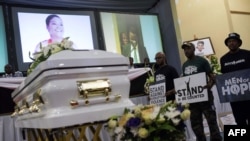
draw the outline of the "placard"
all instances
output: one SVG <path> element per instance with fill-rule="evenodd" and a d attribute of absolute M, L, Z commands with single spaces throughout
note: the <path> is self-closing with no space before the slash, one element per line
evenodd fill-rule
<path fill-rule="evenodd" d="M 205 72 L 201 73 L 200 73 L 188 76 L 178 78 L 174 79 L 174 83 L 176 92 L 176 101 L 179 103 L 193 103 L 205 101 L 208 101 L 208 94 L 207 89 L 204 89 L 203 86 L 205 86 L 207 84 L 206 80 L 206 76 Z"/>
<path fill-rule="evenodd" d="M 217 75 L 216 78 L 216 88 L 217 86 L 218 93 L 220 100 L 221 103 L 229 102 L 242 101 L 246 100 L 250 100 L 250 69 L 246 69 L 244 70 L 227 73 L 221 75 Z"/>
<path fill-rule="evenodd" d="M 160 106 L 161 106 L 166 103 L 166 99 L 165 92 L 166 94 L 165 82 L 161 82 L 163 83 L 160 83 L 152 85 L 149 86 L 149 90 L 150 104 L 154 104 Z"/>

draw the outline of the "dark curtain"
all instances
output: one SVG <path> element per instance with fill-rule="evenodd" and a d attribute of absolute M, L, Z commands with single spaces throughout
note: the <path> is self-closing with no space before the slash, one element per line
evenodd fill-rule
<path fill-rule="evenodd" d="M 159 0 L 0 0 L 1 3 L 9 4 L 13 4 L 29 6 L 33 6 L 50 7 L 58 7 L 63 8 L 61 7 L 68 8 L 77 8 L 96 9 L 100 10 L 102 9 L 120 11 L 143 11 L 145 12 L 152 8 Z"/>
<path fill-rule="evenodd" d="M 12 99 L 11 94 L 11 93 L 15 90 L 11 89 L 0 87 L 0 115 L 3 114 L 8 114 L 14 112 L 14 108 L 15 104 Z"/>

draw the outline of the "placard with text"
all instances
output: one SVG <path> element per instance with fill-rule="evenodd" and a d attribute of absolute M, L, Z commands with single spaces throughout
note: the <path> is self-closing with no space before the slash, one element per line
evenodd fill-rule
<path fill-rule="evenodd" d="M 160 82 L 162 83 L 159 83 L 152 85 L 149 86 L 149 90 L 150 104 L 154 104 L 160 106 L 161 106 L 166 103 L 166 99 L 165 92 L 166 94 L 165 82 Z"/>
<path fill-rule="evenodd" d="M 183 77 L 178 78 L 174 79 L 174 83 L 176 92 L 176 101 L 179 103 L 193 103 L 205 101 L 208 101 L 208 94 L 207 89 L 203 88 L 207 83 L 206 80 L 206 76 L 205 71 L 204 73 L 200 73 Z"/>
<path fill-rule="evenodd" d="M 217 75 L 216 78 L 216 85 L 218 92 L 218 93 L 220 100 L 221 103 L 228 102 L 233 102 L 237 101 L 250 100 L 250 69 L 244 69 L 246 70 L 237 71 L 229 73 L 226 73 L 221 75 Z"/>

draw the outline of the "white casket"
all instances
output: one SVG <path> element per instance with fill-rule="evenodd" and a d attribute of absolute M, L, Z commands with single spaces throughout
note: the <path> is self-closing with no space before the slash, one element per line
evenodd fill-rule
<path fill-rule="evenodd" d="M 45 61 L 39 64 L 35 70 L 30 74 L 12 94 L 13 99 L 17 106 L 15 111 L 12 115 L 16 118 L 16 127 L 27 128 L 54 128 L 63 127 L 85 123 L 105 120 L 114 115 L 121 115 L 123 112 L 125 107 L 130 107 L 135 105 L 129 99 L 130 80 L 127 77 L 129 60 L 125 57 L 121 55 L 109 52 L 98 50 L 90 50 L 86 51 L 80 50 L 75 51 L 69 50 L 65 50 L 51 56 Z"/>

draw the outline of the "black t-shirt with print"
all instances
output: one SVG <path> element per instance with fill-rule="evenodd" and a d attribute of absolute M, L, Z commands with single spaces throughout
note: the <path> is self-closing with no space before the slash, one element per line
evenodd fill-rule
<path fill-rule="evenodd" d="M 174 89 L 174 81 L 173 81 L 174 79 L 179 77 L 178 73 L 175 68 L 169 65 L 166 65 L 158 69 L 155 73 L 155 81 L 157 82 L 164 81 L 165 79 L 166 92 L 172 89 Z M 172 100 L 176 99 L 175 98 L 175 95 L 171 95 L 167 97 L 167 101 Z"/>
<path fill-rule="evenodd" d="M 204 58 L 199 56 L 195 56 L 193 59 L 185 61 L 182 67 L 183 72 L 183 76 L 186 76 L 199 73 L 203 72 L 207 72 L 205 73 L 207 74 L 212 72 L 209 62 Z"/>
<path fill-rule="evenodd" d="M 226 73 L 236 71 L 250 68 L 250 51 L 242 49 L 239 50 L 239 51 L 233 54 L 228 52 L 228 53 L 221 57 L 220 61 L 221 67 L 221 71 L 222 73 Z"/>

